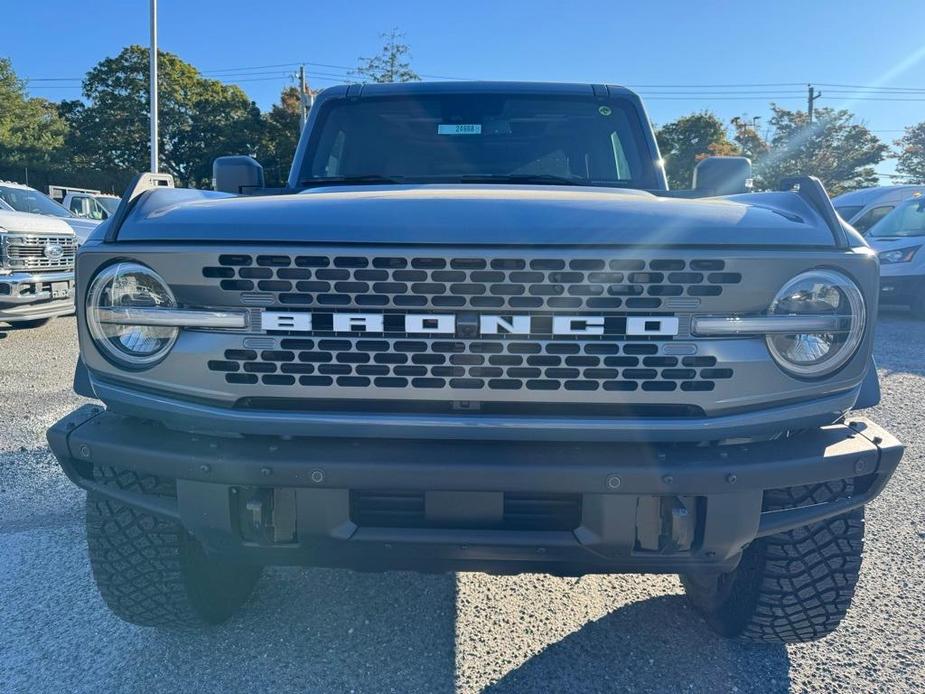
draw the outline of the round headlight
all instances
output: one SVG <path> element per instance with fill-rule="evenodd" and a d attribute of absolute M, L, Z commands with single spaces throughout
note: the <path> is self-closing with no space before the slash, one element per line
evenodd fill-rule
<path fill-rule="evenodd" d="M 770 315 L 831 317 L 830 327 L 824 331 L 768 335 L 767 344 L 772 357 L 785 371 L 800 377 L 822 377 L 842 367 L 855 353 L 863 337 L 866 324 L 866 310 L 862 292 L 852 280 L 838 272 L 826 270 L 814 270 L 797 276 L 788 282 L 777 295 L 769 308 Z"/>
<path fill-rule="evenodd" d="M 106 357 L 121 366 L 131 368 L 144 368 L 154 364 L 165 356 L 176 340 L 179 331 L 177 327 L 149 325 L 135 325 L 112 321 L 110 317 L 119 309 L 156 308 L 176 308 L 176 301 L 165 281 L 151 269 L 137 263 L 125 262 L 108 266 L 95 277 L 87 294 L 86 307 L 87 325 L 96 345 Z"/>

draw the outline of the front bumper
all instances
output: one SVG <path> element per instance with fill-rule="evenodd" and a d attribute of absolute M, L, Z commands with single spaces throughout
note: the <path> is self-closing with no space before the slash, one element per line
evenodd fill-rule
<path fill-rule="evenodd" d="M 26 320 L 38 320 L 73 313 L 75 309 L 74 296 L 74 271 L 41 273 L 16 273 L 0 276 L 0 322 L 16 322 Z"/>
<path fill-rule="evenodd" d="M 365 411 L 360 403 L 352 410 L 303 411 L 236 409 L 197 402 L 104 380 L 89 372 L 90 391 L 84 394 L 102 399 L 114 412 L 143 419 L 155 419 L 178 431 L 220 433 L 226 435 L 264 435 L 286 437 L 436 439 L 518 441 L 630 442 L 635 441 L 681 442 L 770 437 L 783 431 L 824 426 L 840 419 L 858 400 L 860 385 L 819 398 L 798 401 L 758 410 L 713 416 L 625 416 L 545 414 L 484 414 L 479 412 L 423 413 Z"/>
<path fill-rule="evenodd" d="M 162 426 L 85 406 L 54 425 L 47 433 L 51 447 L 66 473 L 78 486 L 180 522 L 211 551 L 261 563 L 342 566 L 365 569 L 525 571 L 570 574 L 631 571 L 674 572 L 728 570 L 737 563 L 741 550 L 756 538 L 837 515 L 867 502 L 880 492 L 902 458 L 902 446 L 878 425 L 863 419 L 816 429 L 794 438 L 748 445 L 706 446 L 633 443 L 557 443 L 472 441 L 311 439 L 250 436 L 232 439 L 173 432 Z M 825 504 L 762 513 L 764 490 L 854 478 L 854 494 Z M 177 498 L 141 494 L 99 482 L 93 467 L 125 469 L 177 480 Z M 574 528 L 546 522 L 538 504 L 509 524 L 507 506 L 542 499 L 576 509 Z M 376 516 L 361 505 L 371 496 L 386 504 Z"/>
<path fill-rule="evenodd" d="M 886 305 L 911 305 L 925 296 L 925 275 L 917 275 L 895 276 L 883 275 L 880 280 L 880 303 Z"/>

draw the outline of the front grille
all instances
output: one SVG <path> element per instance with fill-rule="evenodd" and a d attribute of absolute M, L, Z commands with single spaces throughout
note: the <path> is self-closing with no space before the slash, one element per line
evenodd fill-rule
<path fill-rule="evenodd" d="M 359 338 L 281 338 L 275 349 L 227 349 L 222 358 L 207 361 L 208 370 L 222 374 L 229 384 L 358 389 L 411 389 L 424 391 L 447 389 L 463 400 L 479 391 L 511 392 L 528 391 L 536 395 L 558 391 L 598 391 L 615 395 L 628 392 L 712 391 L 717 381 L 732 378 L 734 370 L 718 366 L 715 356 L 667 356 L 657 342 L 624 342 L 544 340 L 486 340 Z"/>
<path fill-rule="evenodd" d="M 581 520 L 581 496 L 576 494 L 549 494 L 503 493 L 503 514 L 497 521 L 488 523 L 476 522 L 467 525 L 465 518 L 450 522 L 444 519 L 432 519 L 427 516 L 425 493 L 421 491 L 362 491 L 352 490 L 350 494 L 350 519 L 359 527 L 397 528 L 431 528 L 435 529 L 476 527 L 483 529 L 533 531 L 569 531 L 579 527 Z"/>
<path fill-rule="evenodd" d="M 655 309 L 672 306 L 672 302 L 697 302 L 700 298 L 720 296 L 727 287 L 741 283 L 741 273 L 726 271 L 726 261 L 719 259 L 638 258 L 624 256 L 570 257 L 566 259 L 527 256 L 495 257 L 340 255 L 273 255 L 221 254 L 216 265 L 204 266 L 202 276 L 215 281 L 223 290 L 240 293 L 244 303 L 292 306 L 479 309 Z"/>
<path fill-rule="evenodd" d="M 76 237 L 72 235 L 30 235 L 8 234 L 4 236 L 2 259 L 4 264 L 12 270 L 68 270 L 73 268 L 77 247 Z M 54 255 L 56 249 L 60 249 L 60 258 Z"/>

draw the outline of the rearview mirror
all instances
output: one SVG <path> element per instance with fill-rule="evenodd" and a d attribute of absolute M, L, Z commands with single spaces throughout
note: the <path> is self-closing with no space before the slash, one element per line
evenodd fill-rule
<path fill-rule="evenodd" d="M 244 155 L 224 156 L 216 158 L 213 163 L 213 187 L 215 191 L 237 194 L 251 194 L 265 187 L 263 167 L 252 157 Z"/>
<path fill-rule="evenodd" d="M 704 159 L 698 163 L 694 170 L 693 179 L 693 187 L 696 192 L 705 196 L 719 196 L 750 192 L 752 183 L 751 161 L 747 157 L 735 156 L 712 156 Z"/>

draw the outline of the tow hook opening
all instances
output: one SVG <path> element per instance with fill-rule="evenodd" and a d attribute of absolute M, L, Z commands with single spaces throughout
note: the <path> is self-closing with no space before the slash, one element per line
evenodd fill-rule
<path fill-rule="evenodd" d="M 231 487 L 229 491 L 238 533 L 244 541 L 264 545 L 292 544 L 297 541 L 296 508 L 296 490 L 292 488 Z"/>

